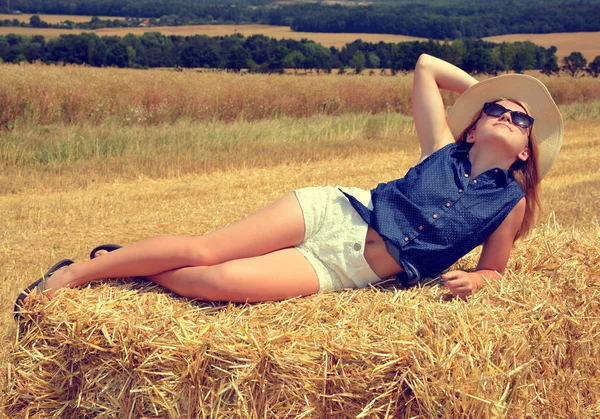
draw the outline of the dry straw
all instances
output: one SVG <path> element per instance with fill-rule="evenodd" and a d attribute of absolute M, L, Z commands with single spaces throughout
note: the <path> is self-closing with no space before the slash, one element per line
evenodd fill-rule
<path fill-rule="evenodd" d="M 562 232 L 548 225 L 515 251 L 513 273 L 503 281 L 495 281 L 466 301 L 451 298 L 438 286 L 396 291 L 392 285 L 377 289 L 345 291 L 279 302 L 248 305 L 213 305 L 181 299 L 141 280 L 117 280 L 65 291 L 51 301 L 41 297 L 30 299 L 11 358 L 6 413 L 11 417 L 227 418 L 292 417 L 594 417 L 600 414 L 597 349 L 600 345 L 600 253 L 597 248 L 598 230 L 587 235 Z M 463 263 L 469 267 L 477 258 L 471 254 Z"/>
<path fill-rule="evenodd" d="M 0 128 L 53 124 L 73 125 L 112 122 L 127 125 L 155 125 L 174 122 L 181 119 L 197 121 L 250 121 L 283 117 L 302 118 L 318 115 L 340 115 L 346 113 L 367 113 L 398 112 L 411 115 L 411 97 L 412 75 L 392 77 L 323 75 L 302 77 L 267 75 L 246 75 L 200 72 L 189 70 L 183 72 L 96 68 L 68 65 L 64 67 L 35 64 L 20 65 L 4 65 L 0 67 Z M 600 96 L 600 87 L 594 78 L 560 78 L 540 76 L 559 105 L 595 100 Z M 447 103 L 451 104 L 455 94 L 444 93 Z"/>

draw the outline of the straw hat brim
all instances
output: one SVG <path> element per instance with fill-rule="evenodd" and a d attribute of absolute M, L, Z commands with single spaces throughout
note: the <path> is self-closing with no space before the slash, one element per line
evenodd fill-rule
<path fill-rule="evenodd" d="M 524 102 L 528 105 L 531 115 L 534 119 L 534 128 L 539 144 L 539 171 L 540 179 L 546 175 L 559 153 L 563 139 L 563 121 L 557 106 L 545 85 L 537 79 L 528 75 L 516 74 L 509 74 L 496 77 L 482 81 L 472 86 L 464 92 L 456 101 L 448 115 L 448 124 L 455 139 L 470 124 L 472 119 L 482 108 L 484 103 L 494 100 L 500 97 Z"/>

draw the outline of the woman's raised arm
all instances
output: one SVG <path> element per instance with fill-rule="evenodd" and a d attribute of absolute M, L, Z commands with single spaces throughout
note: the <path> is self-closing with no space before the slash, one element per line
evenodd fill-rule
<path fill-rule="evenodd" d="M 423 53 L 419 58 L 415 67 L 412 96 L 413 115 L 417 132 L 421 147 L 421 161 L 429 155 L 445 145 L 454 141 L 446 120 L 445 109 L 439 89 L 445 89 L 461 93 L 471 86 L 477 83 L 476 79 L 457 67 L 445 61 Z"/>

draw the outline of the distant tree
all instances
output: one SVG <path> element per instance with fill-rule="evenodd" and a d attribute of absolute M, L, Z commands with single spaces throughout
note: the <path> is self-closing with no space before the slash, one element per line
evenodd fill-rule
<path fill-rule="evenodd" d="M 360 74 L 365 67 L 366 65 L 366 59 L 364 53 L 361 51 L 356 51 L 353 56 L 350 62 L 350 66 L 354 69 L 356 74 Z"/>
<path fill-rule="evenodd" d="M 572 77 L 576 77 L 580 72 L 584 71 L 585 67 L 586 67 L 587 61 L 584 57 L 581 52 L 575 51 L 568 56 L 563 57 L 563 65 L 561 68 L 561 70 L 565 71 L 571 75 Z"/>
<path fill-rule="evenodd" d="M 368 61 L 367 66 L 370 68 L 379 68 L 381 63 L 381 61 L 379 57 L 376 53 L 372 52 L 368 54 Z"/>
<path fill-rule="evenodd" d="M 403 64 L 403 55 L 400 49 L 399 44 L 392 44 L 391 49 L 391 59 L 390 57 L 391 64 L 390 66 L 392 75 L 396 75 L 397 72 L 402 68 Z"/>
<path fill-rule="evenodd" d="M 283 63 L 284 67 L 294 69 L 294 73 L 297 73 L 298 68 L 302 68 L 303 62 L 305 58 L 303 54 L 299 51 L 293 51 L 284 58 Z"/>
<path fill-rule="evenodd" d="M 596 56 L 594 60 L 588 64 L 588 67 L 584 70 L 593 77 L 597 78 L 600 74 L 600 56 Z"/>
<path fill-rule="evenodd" d="M 330 71 L 332 67 L 332 56 L 330 50 L 326 48 L 319 44 L 312 42 L 307 42 L 302 44 L 304 48 L 304 52 L 305 58 L 303 66 L 305 68 L 312 69 L 316 69 L 318 74 L 321 70 Z"/>
<path fill-rule="evenodd" d="M 557 58 L 554 54 L 548 58 L 547 59 L 544 65 L 542 66 L 541 71 L 544 74 L 550 76 L 555 74 L 559 74 L 560 70 L 560 68 L 558 65 Z"/>
<path fill-rule="evenodd" d="M 235 71 L 238 72 L 243 68 L 245 68 L 247 64 L 247 60 L 252 57 L 250 55 L 242 46 L 236 45 L 230 50 L 227 58 L 226 67 Z"/>
<path fill-rule="evenodd" d="M 127 59 L 127 65 L 128 67 L 132 67 L 134 66 L 134 62 L 136 55 L 136 51 L 132 46 L 128 46 L 126 47 Z"/>
<path fill-rule="evenodd" d="M 42 27 L 43 22 L 42 21 L 39 15 L 34 15 L 30 17 L 30 25 L 33 27 L 38 28 Z"/>
<path fill-rule="evenodd" d="M 515 51 L 516 49 L 515 59 L 514 63 L 512 67 L 515 72 L 521 73 L 527 70 L 534 69 L 536 61 L 536 45 L 529 41 L 519 42 L 515 43 Z"/>
<path fill-rule="evenodd" d="M 513 69 L 515 64 L 516 56 L 516 49 L 514 43 L 503 42 L 500 46 L 500 60 L 503 62 L 505 69 Z"/>

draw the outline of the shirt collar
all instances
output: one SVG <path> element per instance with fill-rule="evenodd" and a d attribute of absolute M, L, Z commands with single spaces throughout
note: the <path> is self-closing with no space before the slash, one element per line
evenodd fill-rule
<path fill-rule="evenodd" d="M 479 176 L 484 175 L 483 177 L 491 180 L 496 182 L 500 185 L 504 186 L 510 183 L 514 180 L 514 177 L 510 171 L 500 168 L 493 168 L 479 175 Z M 460 146 L 461 145 L 456 144 L 450 155 L 457 160 L 462 162 L 466 165 L 465 169 L 470 173 L 471 169 L 471 163 L 469 157 L 469 150 Z"/>

